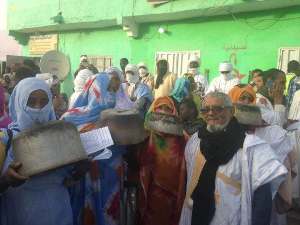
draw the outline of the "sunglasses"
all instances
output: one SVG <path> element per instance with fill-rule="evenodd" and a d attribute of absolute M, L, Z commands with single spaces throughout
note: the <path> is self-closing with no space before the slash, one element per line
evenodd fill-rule
<path fill-rule="evenodd" d="M 200 111 L 202 114 L 206 114 L 210 112 L 211 110 L 214 113 L 219 113 L 223 112 L 226 108 L 230 108 L 232 107 L 224 106 L 208 106 L 201 108 Z"/>

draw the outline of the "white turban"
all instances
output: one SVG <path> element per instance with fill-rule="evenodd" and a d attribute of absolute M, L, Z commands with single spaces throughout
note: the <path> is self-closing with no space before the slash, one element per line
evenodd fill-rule
<path fill-rule="evenodd" d="M 231 63 L 227 62 L 223 62 L 219 64 L 219 71 L 221 72 L 226 71 L 231 72 L 233 69 L 233 67 Z"/>
<path fill-rule="evenodd" d="M 199 69 L 200 65 L 199 61 L 199 57 L 195 55 L 192 55 L 189 60 L 188 68 L 188 72 L 194 75 L 195 75 L 199 74 Z M 196 67 L 191 67 L 191 63 L 193 62 L 195 62 L 199 65 Z"/>
<path fill-rule="evenodd" d="M 199 57 L 195 55 L 192 55 L 189 60 L 189 63 L 194 62 L 200 63 L 199 62 Z"/>

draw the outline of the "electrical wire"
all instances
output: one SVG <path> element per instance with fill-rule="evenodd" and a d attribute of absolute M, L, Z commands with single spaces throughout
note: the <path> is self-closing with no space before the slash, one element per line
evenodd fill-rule
<path fill-rule="evenodd" d="M 266 30 L 271 28 L 281 21 L 285 21 L 292 20 L 300 19 L 300 17 L 282 18 L 285 16 L 283 15 L 282 15 L 278 18 L 274 19 L 270 18 L 260 19 L 262 20 L 255 21 L 255 24 L 251 24 L 247 19 L 240 19 L 230 11 L 229 10 L 226 12 L 230 13 L 230 14 L 234 21 L 246 24 L 246 25 L 252 29 L 257 30 Z M 274 22 L 263 27 L 259 28 L 257 26 L 262 23 L 268 21 L 272 21 Z"/>
<path fill-rule="evenodd" d="M 242 19 L 237 17 L 233 12 L 227 9 L 221 8 L 222 9 L 218 9 L 223 6 L 224 8 L 228 0 L 220 0 L 215 2 L 213 6 L 208 8 L 207 10 L 197 17 L 199 18 L 210 13 L 207 12 L 214 10 L 219 10 L 214 13 L 224 11 L 228 13 L 232 17 L 234 21 L 241 23 L 243 23 L 249 27 L 250 28 L 256 30 L 266 30 L 271 28 L 281 21 L 295 20 L 300 19 L 300 17 L 282 18 L 285 16 L 283 15 L 282 15 L 278 18 L 275 19 L 271 18 L 266 18 L 251 22 L 246 19 Z M 256 27 L 263 23 L 268 21 L 273 22 L 269 24 L 262 27 Z M 145 37 L 144 40 L 150 40 L 159 34 L 155 34 L 149 37 Z M 170 3 L 170 13 L 173 6 L 174 0 L 173 0 Z M 170 25 L 166 25 L 167 27 Z"/>

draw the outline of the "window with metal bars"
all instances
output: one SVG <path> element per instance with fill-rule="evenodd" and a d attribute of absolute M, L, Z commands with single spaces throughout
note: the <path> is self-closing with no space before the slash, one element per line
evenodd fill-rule
<path fill-rule="evenodd" d="M 278 58 L 278 69 L 283 70 L 281 71 L 287 72 L 287 66 L 290 61 L 295 60 L 300 61 L 300 47 L 283 47 L 279 49 Z"/>
<path fill-rule="evenodd" d="M 104 71 L 108 68 L 112 66 L 112 57 L 110 56 L 88 56 L 88 60 L 90 64 L 92 64 L 97 68 L 99 72 L 103 72 Z"/>
<path fill-rule="evenodd" d="M 181 51 L 161 52 L 157 52 L 155 58 L 156 62 L 161 59 L 165 59 L 168 61 L 169 65 L 169 71 L 175 74 L 180 77 L 181 76 L 188 71 L 188 66 L 190 58 L 195 55 L 200 59 L 200 51 L 198 50 L 194 50 L 196 51 Z"/>

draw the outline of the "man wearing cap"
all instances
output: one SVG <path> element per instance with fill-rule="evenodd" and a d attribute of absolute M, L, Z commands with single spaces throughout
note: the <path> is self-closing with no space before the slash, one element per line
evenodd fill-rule
<path fill-rule="evenodd" d="M 231 63 L 227 62 L 222 62 L 221 64 L 220 62 L 219 69 L 220 75 L 212 80 L 211 84 L 210 84 L 208 89 L 206 93 L 217 91 L 222 92 L 228 94 L 228 93 L 232 87 L 240 83 L 240 80 L 232 75 L 233 67 Z"/>
<path fill-rule="evenodd" d="M 225 94 L 221 92 L 211 92 L 206 95 L 202 103 L 201 112 L 206 124 L 195 133 L 189 140 L 185 149 L 185 155 L 187 171 L 187 187 L 186 196 L 181 215 L 180 225 L 247 225 L 257 225 L 252 220 L 253 199 L 264 185 L 270 183 L 275 191 L 288 172 L 273 151 L 269 144 L 264 141 L 253 134 L 249 134 L 233 115 L 234 112 L 232 103 L 229 97 Z"/>
<path fill-rule="evenodd" d="M 189 74 L 193 75 L 194 79 L 195 82 L 197 86 L 196 89 L 196 93 L 200 95 L 200 96 L 204 96 L 205 93 L 208 88 L 208 83 L 207 79 L 204 75 L 200 74 L 199 68 L 200 68 L 199 62 L 199 58 L 197 56 L 193 55 L 189 60 L 188 71 Z"/>
<path fill-rule="evenodd" d="M 136 66 L 132 64 L 128 64 L 125 68 L 125 75 L 128 86 L 127 91 L 128 95 L 133 102 L 135 102 L 136 108 L 140 111 L 142 116 L 144 116 L 151 104 L 153 100 L 152 94 L 150 89 L 149 88 L 146 84 L 140 82 L 140 78 L 138 74 L 138 71 Z"/>
<path fill-rule="evenodd" d="M 140 77 L 141 83 L 143 83 L 147 85 L 151 91 L 153 90 L 154 86 L 154 78 L 149 72 L 147 67 L 145 63 L 141 62 L 137 65 L 138 69 L 138 72 Z"/>

